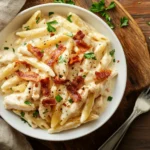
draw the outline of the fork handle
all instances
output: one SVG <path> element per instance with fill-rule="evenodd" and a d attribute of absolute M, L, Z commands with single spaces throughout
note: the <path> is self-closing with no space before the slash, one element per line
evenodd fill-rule
<path fill-rule="evenodd" d="M 141 112 L 137 110 L 134 110 L 130 116 L 122 125 L 107 141 L 97 150 L 114 150 L 114 149 L 116 150 L 124 136 L 126 132 L 130 125 L 137 116 L 139 116 L 139 115 Z"/>

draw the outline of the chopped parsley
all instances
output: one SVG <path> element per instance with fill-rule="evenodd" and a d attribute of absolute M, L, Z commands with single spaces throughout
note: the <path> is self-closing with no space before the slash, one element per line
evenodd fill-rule
<path fill-rule="evenodd" d="M 58 60 L 58 63 L 62 63 L 66 62 L 65 58 L 61 56 L 60 56 Z"/>
<path fill-rule="evenodd" d="M 63 98 L 59 95 L 58 94 L 55 98 L 57 102 L 61 102 Z"/>
<path fill-rule="evenodd" d="M 13 52 L 15 52 L 15 50 L 16 49 L 12 48 Z"/>
<path fill-rule="evenodd" d="M 66 0 L 67 5 L 68 4 L 75 5 L 75 2 L 72 0 Z"/>
<path fill-rule="evenodd" d="M 37 17 L 36 22 L 36 24 L 38 24 L 40 20 L 40 17 Z"/>
<path fill-rule="evenodd" d="M 54 14 L 54 12 L 49 12 L 48 15 L 50 16 Z"/>
<path fill-rule="evenodd" d="M 27 123 L 27 121 L 23 118 L 20 119 L 25 123 Z"/>
<path fill-rule="evenodd" d="M 114 25 L 112 22 L 112 20 L 108 13 L 105 11 L 99 13 L 105 18 L 106 22 L 112 30 L 113 29 L 114 29 L 115 26 Z"/>
<path fill-rule="evenodd" d="M 55 3 L 65 3 L 64 0 L 54 0 Z"/>
<path fill-rule="evenodd" d="M 115 49 L 114 49 L 110 51 L 109 53 L 113 58 L 115 51 Z"/>
<path fill-rule="evenodd" d="M 92 52 L 88 52 L 90 53 L 85 53 L 84 56 L 85 58 L 90 59 L 96 60 L 96 57 L 94 53 Z"/>
<path fill-rule="evenodd" d="M 9 47 L 4 47 L 4 50 L 9 50 Z"/>
<path fill-rule="evenodd" d="M 116 61 L 114 58 L 113 60 L 114 64 Z"/>
<path fill-rule="evenodd" d="M 68 21 L 72 23 L 71 17 L 73 16 L 71 15 L 70 14 L 67 18 Z"/>
<path fill-rule="evenodd" d="M 127 17 L 122 17 L 120 20 L 120 27 L 124 27 L 129 25 L 128 24 L 129 21 Z"/>
<path fill-rule="evenodd" d="M 150 22 L 148 22 L 147 23 L 150 27 Z"/>
<path fill-rule="evenodd" d="M 71 32 L 66 34 L 66 35 L 70 37 L 73 37 L 73 33 Z"/>
<path fill-rule="evenodd" d="M 111 21 L 111 17 L 109 15 L 106 11 L 102 11 L 104 12 L 101 12 L 101 14 L 104 18 L 105 16 L 106 21 Z"/>
<path fill-rule="evenodd" d="M 59 46 L 57 43 L 56 45 L 57 49 Z"/>
<path fill-rule="evenodd" d="M 114 30 L 115 26 L 111 21 L 107 21 L 107 23 L 112 30 L 113 28 Z"/>
<path fill-rule="evenodd" d="M 32 103 L 30 101 L 26 100 L 24 103 L 27 105 L 31 105 Z"/>
<path fill-rule="evenodd" d="M 105 4 L 104 0 L 99 1 L 101 2 L 97 2 L 93 3 L 90 9 L 92 12 L 101 12 L 105 10 Z"/>
<path fill-rule="evenodd" d="M 32 126 L 23 118 L 20 119 L 25 123 L 28 123 L 28 124 L 30 127 Z"/>
<path fill-rule="evenodd" d="M 70 101 L 68 102 L 72 104 L 73 102 L 73 100 L 72 99 L 67 100 Z"/>
<path fill-rule="evenodd" d="M 33 113 L 33 117 L 37 118 L 39 115 L 39 111 L 37 110 L 36 109 Z"/>
<path fill-rule="evenodd" d="M 107 101 L 112 101 L 113 97 L 109 96 L 108 95 Z"/>
<path fill-rule="evenodd" d="M 97 2 L 93 3 L 90 9 L 91 11 L 95 13 L 99 13 L 105 18 L 106 22 L 110 27 L 111 29 L 115 29 L 113 28 L 115 27 L 110 16 L 107 12 L 107 10 L 109 10 L 115 8 L 116 6 L 114 2 L 111 2 L 109 6 L 106 8 L 105 7 L 105 1 L 104 0 L 100 0 L 100 2 Z"/>
<path fill-rule="evenodd" d="M 26 30 L 30 30 L 30 28 L 31 27 L 28 26 L 24 27 Z"/>
<path fill-rule="evenodd" d="M 44 114 L 46 114 L 48 112 L 47 108 L 43 113 Z"/>
<path fill-rule="evenodd" d="M 44 50 L 41 50 L 41 53 L 44 53 Z"/>
<path fill-rule="evenodd" d="M 65 3 L 75 5 L 75 4 L 73 0 L 65 0 L 67 1 L 61 0 L 54 0 L 55 3 Z"/>
<path fill-rule="evenodd" d="M 24 45 L 28 44 L 26 43 L 25 41 Z"/>
<path fill-rule="evenodd" d="M 84 78 L 86 78 L 86 75 L 81 76 Z"/>
<path fill-rule="evenodd" d="M 112 9 L 116 7 L 115 2 L 112 1 L 108 7 L 105 9 L 108 10 Z"/>
<path fill-rule="evenodd" d="M 47 23 L 47 30 L 50 32 L 55 32 L 56 30 L 57 29 L 53 27 L 52 24 L 57 24 L 59 23 L 55 20 L 54 21 L 48 22 Z"/>
<path fill-rule="evenodd" d="M 24 117 L 25 115 L 25 114 L 22 110 L 20 114 L 21 114 L 21 117 Z"/>

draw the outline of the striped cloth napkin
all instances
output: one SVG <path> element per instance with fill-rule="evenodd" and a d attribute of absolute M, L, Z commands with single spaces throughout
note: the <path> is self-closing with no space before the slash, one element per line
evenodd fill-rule
<path fill-rule="evenodd" d="M 20 133 L 9 126 L 4 120 L 0 118 L 0 150 L 33 150 L 31 146 L 28 141 L 27 141 L 25 136 Z M 25 4 L 26 0 L 0 0 L 0 31 L 15 17 L 22 7 Z"/>

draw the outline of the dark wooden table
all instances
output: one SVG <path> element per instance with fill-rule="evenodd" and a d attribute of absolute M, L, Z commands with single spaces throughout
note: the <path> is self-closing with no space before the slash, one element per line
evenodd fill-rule
<path fill-rule="evenodd" d="M 116 112 L 111 119 L 116 121 L 112 124 L 112 128 L 109 129 L 109 131 L 105 131 L 104 133 L 96 132 L 90 134 L 89 136 L 93 137 L 93 141 L 88 141 L 88 138 L 86 137 L 81 138 L 76 140 L 76 142 L 70 141 L 63 143 L 65 142 L 49 142 L 49 148 L 46 146 L 44 146 L 44 140 L 42 143 L 35 139 L 29 138 L 28 136 L 28 139 L 35 150 L 95 150 L 113 133 L 126 119 L 130 114 L 133 108 L 134 104 L 136 98 L 140 92 L 133 93 L 132 94 L 126 102 L 122 103 L 118 110 Z M 147 113 L 136 119 L 129 129 L 124 139 L 120 145 L 118 149 L 119 150 L 150 150 L 150 113 Z M 146 38 L 148 45 L 150 51 L 150 26 L 146 23 L 150 21 L 150 0 L 119 0 L 119 1 L 133 17 L 136 21 L 142 30 Z M 119 118 L 116 117 L 118 113 L 121 113 Z M 26 6 L 30 4 L 30 0 L 28 0 Z M 49 0 L 40 0 L 41 3 Z M 104 126 L 108 126 L 106 125 L 109 124 L 109 127 L 110 127 L 110 123 L 105 123 L 107 124 Z M 130 105 L 126 104 L 130 101 Z M 121 110 L 123 107 L 124 111 Z M 103 137 L 103 139 L 100 138 Z"/>

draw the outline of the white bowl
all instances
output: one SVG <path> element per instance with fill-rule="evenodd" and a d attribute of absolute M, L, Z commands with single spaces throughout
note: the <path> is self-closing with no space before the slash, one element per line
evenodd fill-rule
<path fill-rule="evenodd" d="M 116 51 L 115 56 L 116 60 L 120 60 L 120 63 L 116 63 L 116 67 L 118 71 L 118 76 L 116 82 L 116 83 L 113 94 L 113 98 L 112 102 L 109 103 L 108 106 L 104 112 L 99 118 L 98 120 L 85 124 L 75 129 L 70 130 L 55 134 L 48 134 L 48 132 L 44 130 L 38 129 L 33 129 L 23 122 L 21 120 L 18 116 L 9 111 L 4 109 L 3 102 L 3 96 L 0 96 L 0 113 L 7 123 L 17 130 L 27 135 L 38 139 L 52 141 L 60 141 L 69 140 L 81 137 L 90 133 L 102 126 L 114 113 L 118 107 L 120 103 L 123 96 L 126 84 L 127 77 L 127 73 L 126 62 L 124 52 L 120 43 L 118 39 L 114 33 L 106 23 L 101 19 L 91 12 L 80 7 L 72 5 L 62 4 L 42 4 L 44 5 L 39 5 L 28 9 L 22 12 L 18 15 L 16 17 L 1 33 L 0 44 L 1 45 L 5 40 L 9 34 L 19 28 L 22 24 L 26 22 L 29 17 L 37 10 L 40 10 L 45 13 L 48 14 L 48 12 L 56 12 L 62 15 L 65 15 L 70 12 L 76 13 L 78 15 L 84 20 L 95 28 L 101 33 L 110 39 L 112 46 Z"/>

